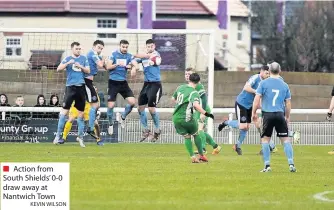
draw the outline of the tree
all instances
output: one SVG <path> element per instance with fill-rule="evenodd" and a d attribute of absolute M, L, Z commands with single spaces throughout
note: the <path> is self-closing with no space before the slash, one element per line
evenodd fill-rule
<path fill-rule="evenodd" d="M 327 2 L 286 2 L 286 14 L 284 32 L 280 33 L 277 29 L 279 14 L 276 1 L 267 2 L 257 1 L 252 3 L 252 9 L 255 16 L 252 20 L 252 30 L 260 33 L 262 37 L 261 42 L 266 48 L 266 52 L 262 52 L 263 58 L 263 62 L 270 60 L 274 60 L 282 64 L 283 69 L 289 71 L 302 71 L 325 72 L 334 72 L 334 54 L 332 49 L 334 49 L 334 24 L 332 20 L 334 19 L 334 3 L 329 1 Z"/>
<path fill-rule="evenodd" d="M 278 18 L 277 16 L 278 12 L 276 2 L 272 1 L 253 1 L 252 4 L 252 12 L 256 15 L 252 19 L 252 30 L 260 34 L 261 36 L 261 44 L 266 46 L 266 51 L 261 53 L 263 57 L 261 62 L 264 63 L 270 60 L 274 60 L 281 63 L 284 59 L 284 50 L 282 47 L 284 41 L 284 37 L 277 31 L 277 26 Z"/>

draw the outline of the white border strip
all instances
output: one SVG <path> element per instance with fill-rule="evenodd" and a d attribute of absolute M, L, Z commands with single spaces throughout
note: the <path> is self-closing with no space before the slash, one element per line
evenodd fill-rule
<path fill-rule="evenodd" d="M 328 194 L 334 193 L 334 191 L 323 191 L 325 192 L 318 193 L 314 195 L 313 196 L 314 199 L 327 202 L 334 202 L 334 199 L 329 199 L 324 196 Z"/>

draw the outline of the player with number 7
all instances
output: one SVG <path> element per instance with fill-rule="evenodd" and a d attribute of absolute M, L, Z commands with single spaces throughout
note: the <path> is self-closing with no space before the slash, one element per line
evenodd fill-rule
<path fill-rule="evenodd" d="M 281 140 L 288 160 L 289 168 L 290 172 L 296 172 L 294 161 L 293 150 L 289 133 L 288 124 L 290 119 L 291 105 L 291 93 L 289 87 L 280 77 L 281 67 L 277 62 L 270 63 L 270 78 L 260 83 L 256 91 L 256 95 L 254 99 L 252 113 L 252 117 L 253 121 L 257 122 L 257 116 L 256 112 L 259 106 L 261 100 L 261 109 L 263 116 L 263 130 L 261 135 L 262 149 L 263 153 L 264 169 L 260 172 L 271 172 L 270 161 L 270 149 L 269 142 L 273 132 L 274 127 L 275 128 L 277 135 Z"/>

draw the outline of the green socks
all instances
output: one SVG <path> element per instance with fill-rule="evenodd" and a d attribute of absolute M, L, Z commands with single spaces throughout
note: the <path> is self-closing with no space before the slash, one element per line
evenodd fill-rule
<path fill-rule="evenodd" d="M 217 148 L 219 146 L 217 144 L 213 139 L 208 133 L 204 133 L 205 137 L 207 143 L 213 147 L 213 149 Z"/>
<path fill-rule="evenodd" d="M 205 149 L 206 143 L 206 138 L 205 134 L 203 130 L 202 130 L 198 132 L 198 136 L 201 138 L 202 144 L 202 148 Z"/>
<path fill-rule="evenodd" d="M 190 157 L 194 156 L 194 151 L 193 150 L 191 138 L 185 138 L 185 145 L 188 152 L 190 156 Z"/>
<path fill-rule="evenodd" d="M 198 153 L 201 155 L 203 155 L 203 142 L 201 136 L 202 135 L 197 135 L 194 137 L 194 141 L 196 146 L 198 150 Z"/>

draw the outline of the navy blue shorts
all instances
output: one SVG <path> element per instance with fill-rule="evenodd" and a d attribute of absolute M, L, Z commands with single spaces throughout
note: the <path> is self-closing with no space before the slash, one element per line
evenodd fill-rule
<path fill-rule="evenodd" d="M 251 116 L 252 118 L 252 107 L 249 109 L 247 109 L 241 105 L 236 102 L 235 103 L 235 110 L 236 116 L 240 124 L 241 123 L 251 123 L 252 121 Z"/>
<path fill-rule="evenodd" d="M 117 95 L 119 94 L 125 99 L 129 97 L 134 97 L 134 95 L 130 87 L 129 86 L 127 81 L 120 81 L 110 80 L 109 78 L 108 89 L 108 101 L 112 101 L 112 102 L 116 101 Z"/>
<path fill-rule="evenodd" d="M 289 132 L 288 125 L 287 123 L 283 112 L 262 112 L 263 122 L 263 127 L 262 131 L 261 138 L 266 137 L 271 137 L 272 135 L 273 130 L 275 127 L 276 132 L 278 137 L 288 137 Z"/>
<path fill-rule="evenodd" d="M 69 110 L 71 107 L 73 102 L 75 101 L 74 107 L 78 109 L 76 110 L 83 112 L 85 108 L 86 96 L 86 92 L 85 85 L 81 85 L 83 86 L 68 86 L 66 87 L 64 99 L 63 106 L 64 109 Z"/>

